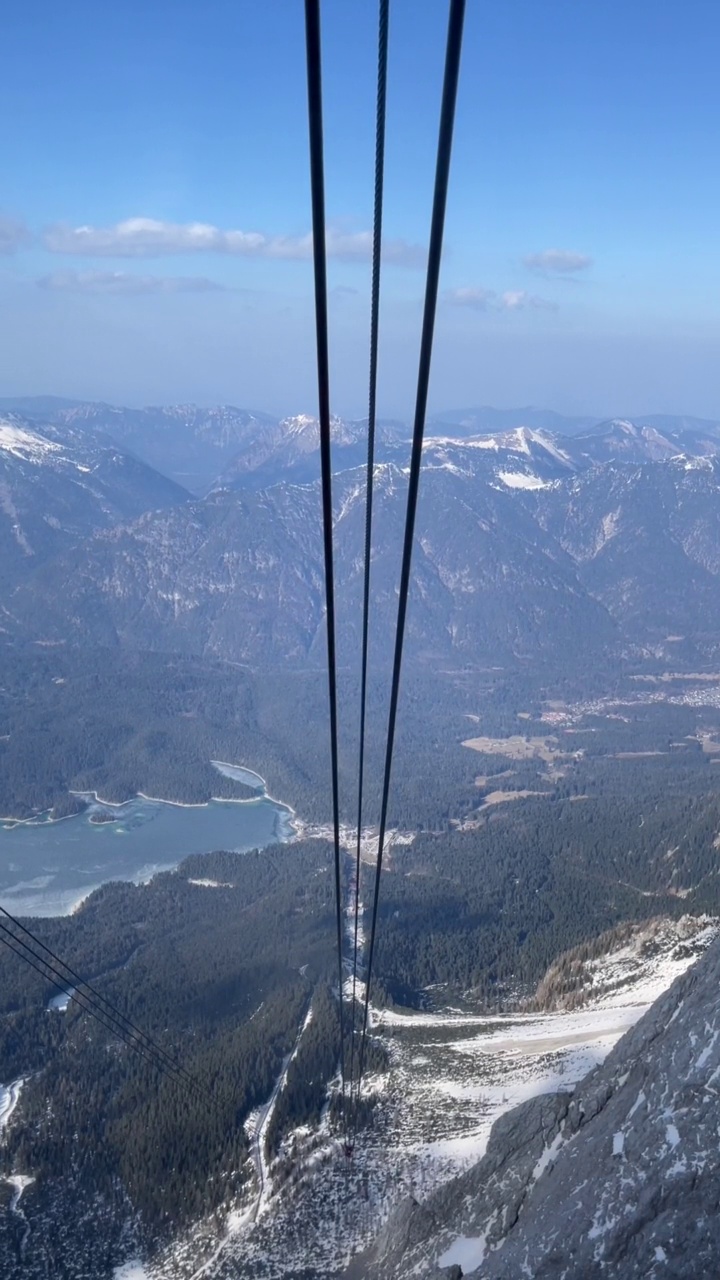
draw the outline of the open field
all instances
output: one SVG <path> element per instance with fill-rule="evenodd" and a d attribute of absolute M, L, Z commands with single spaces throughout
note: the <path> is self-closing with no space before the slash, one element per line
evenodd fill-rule
<path fill-rule="evenodd" d="M 481 736 L 464 740 L 462 745 L 481 754 L 502 755 L 515 760 L 541 759 L 547 763 L 567 753 L 561 751 L 557 744 L 557 738 L 551 735 L 540 737 L 524 737 L 520 735 L 512 735 L 506 738 Z"/>

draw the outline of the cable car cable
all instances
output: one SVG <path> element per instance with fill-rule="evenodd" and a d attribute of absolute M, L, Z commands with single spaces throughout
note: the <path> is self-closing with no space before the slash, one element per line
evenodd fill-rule
<path fill-rule="evenodd" d="M 328 328 L 322 102 L 322 74 L 319 0 L 305 0 L 306 51 L 312 216 L 316 335 L 324 557 L 331 757 L 336 918 L 339 989 L 341 1099 L 342 1116 L 345 1121 L 345 1042 L 343 1000 L 342 917 L 338 764 L 337 691 L 336 669 L 331 460 Z"/>
<path fill-rule="evenodd" d="M 112 1034 L 117 1036 L 129 1047 L 135 1050 L 147 1061 L 164 1073 L 173 1076 L 177 1082 L 187 1088 L 191 1086 L 199 1088 L 194 1081 L 190 1082 L 169 1069 L 161 1058 L 139 1040 L 130 1037 L 123 1029 L 119 1029 L 105 1012 L 91 1002 L 80 992 L 75 991 L 70 997 L 86 1012 L 93 1017 Z M 7 927 L 0 922 L 0 940 L 21 959 L 59 990 L 68 995 L 66 981 L 57 978 L 46 972 L 51 966 L 26 943 L 11 933 Z M 44 970 L 39 965 L 45 965 Z"/>
<path fill-rule="evenodd" d="M 188 1083 L 198 1087 L 192 1076 L 165 1050 L 86 980 L 57 955 L 30 930 L 0 905 L 0 911 L 14 926 L 25 934 L 39 947 L 78 984 L 90 992 L 95 1001 L 107 1007 L 103 1012 L 107 1012 L 107 1016 L 114 1016 L 125 1024 L 128 1032 L 143 1039 L 157 1053 L 164 1059 L 168 1067 L 184 1077 Z M 49 964 L 44 959 L 42 963 Z M 64 979 L 66 974 L 60 974 Z M 51 964 L 48 968 L 55 968 Z M 23 939 L 17 939 L 20 943 Z"/>
<path fill-rule="evenodd" d="M 129 1047 L 136 1050 L 142 1057 L 160 1070 L 176 1077 L 177 1082 L 189 1088 L 187 1081 L 170 1070 L 164 1062 L 143 1042 L 131 1037 L 123 1028 L 118 1027 L 108 1015 L 79 991 L 68 992 L 66 980 L 60 975 L 56 977 L 46 970 L 53 968 L 26 943 L 12 934 L 8 928 L 0 923 L 0 940 L 21 959 L 59 990 L 77 1003 L 79 1008 L 88 1013 L 112 1034 L 117 1036 Z"/>
<path fill-rule="evenodd" d="M 152 1048 L 133 1036 L 104 1010 L 81 992 L 77 991 L 69 992 L 67 979 L 29 945 L 12 933 L 8 927 L 0 922 L 0 940 L 21 959 L 59 990 L 77 1003 L 80 1008 L 94 1017 L 111 1033 L 117 1035 L 130 1047 L 137 1050 L 143 1057 L 164 1072 L 177 1076 L 178 1082 L 187 1087 L 196 1082 L 186 1079 L 170 1069 Z"/>
<path fill-rule="evenodd" d="M 358 773 L 357 834 L 355 869 L 353 961 L 350 1042 L 350 1093 L 352 1106 L 355 1054 L 355 1028 L 358 958 L 359 896 L 364 786 L 364 767 L 367 687 L 373 496 L 379 325 L 379 311 L 386 119 L 388 30 L 389 24 L 389 0 L 379 0 L 375 163 L 371 303 L 367 470 L 366 489 L 362 642 Z"/>
<path fill-rule="evenodd" d="M 366 984 L 356 1098 L 358 1102 L 364 1064 L 372 971 L 377 925 L 379 894 L 387 816 L 398 701 L 418 493 L 442 250 L 465 9 L 465 0 L 450 0 L 445 68 L 444 74 L 423 318 L 403 549 L 383 784 L 370 939 L 366 972 Z"/>

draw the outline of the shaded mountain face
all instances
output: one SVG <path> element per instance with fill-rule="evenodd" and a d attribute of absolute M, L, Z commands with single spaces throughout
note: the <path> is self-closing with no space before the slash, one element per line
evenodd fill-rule
<path fill-rule="evenodd" d="M 675 645 L 686 636 L 704 637 L 714 647 L 720 632 L 720 457 L 693 459 L 678 457 L 663 463 L 624 467 L 613 464 L 593 468 L 538 497 L 535 508 L 539 525 L 556 540 L 577 565 L 581 581 L 593 597 L 601 601 L 626 632 L 651 644 L 676 636 Z"/>
<path fill-rule="evenodd" d="M 101 403 L 64 403 L 54 405 L 43 398 L 40 408 L 34 409 L 32 399 L 25 410 L 31 417 L 35 413 L 60 426 L 67 425 L 77 429 L 105 433 L 122 448 L 169 476 L 177 483 L 197 494 L 204 493 L 226 463 L 247 441 L 261 439 L 263 431 L 275 428 L 277 421 L 272 415 L 228 406 L 218 406 L 207 409 L 192 405 L 161 406 L 138 409 L 119 407 Z"/>
<path fill-rule="evenodd" d="M 666 1276 L 681 1280 L 717 1274 L 720 1228 L 716 1210 L 720 1194 L 720 1170 L 716 1156 L 718 1124 L 717 1080 L 720 1075 L 720 943 L 716 944 L 667 991 L 574 1092 L 537 1097 L 501 1117 L 492 1130 L 486 1154 L 476 1166 L 432 1196 L 424 1206 L 408 1200 L 392 1216 L 373 1250 L 350 1265 L 348 1280 L 436 1280 L 440 1275 L 473 1276 L 480 1280 L 513 1280 L 526 1275 L 538 1280 L 590 1280 L 619 1276 L 624 1280 Z"/>
<path fill-rule="evenodd" d="M 324 586 L 318 487 L 281 484 L 261 492 L 219 493 L 180 508 L 146 514 L 134 523 L 100 533 L 18 587 L 11 601 L 13 612 L 40 638 L 203 653 L 258 664 L 322 662 L 325 642 Z M 548 537 L 538 546 L 536 521 L 513 494 L 441 467 L 425 475 L 408 624 L 408 652 L 432 660 L 507 661 L 552 654 L 567 646 L 568 635 L 597 655 L 614 640 L 615 627 L 604 607 L 592 600 L 580 584 L 571 558 Z M 335 489 L 336 580 L 340 654 L 352 661 L 360 638 L 364 515 L 364 475 L 352 470 L 337 478 Z M 378 464 L 376 486 L 376 550 L 373 562 L 374 644 L 389 654 L 395 620 L 406 476 L 391 464 Z"/>
<path fill-rule="evenodd" d="M 407 642 L 407 653 L 428 663 L 450 661 L 471 664 L 582 663 L 639 651 L 708 658 L 720 651 L 720 458 L 675 453 L 668 431 L 616 421 L 570 439 L 527 428 L 481 436 L 429 436 L 425 442 Z M 260 665 L 320 663 L 324 644 L 324 594 L 319 485 L 292 483 L 286 478 L 318 473 L 318 423 L 302 415 L 271 428 L 246 425 L 247 441 L 229 469 L 227 482 L 202 499 L 179 505 L 187 494 L 91 429 L 83 415 L 41 430 L 20 419 L 8 420 L 4 481 L 6 607 L 15 635 L 210 655 Z M 377 468 L 373 563 L 374 643 L 386 655 L 394 630 L 409 446 L 394 423 L 379 431 Z M 365 469 L 361 466 L 340 471 L 334 478 L 339 639 L 347 662 L 355 659 L 360 636 Z M 333 419 L 333 456 L 337 466 L 365 451 L 365 424 Z M 214 419 L 211 431 L 236 439 L 241 427 Z M 263 476 L 275 483 L 258 489 Z"/>
<path fill-rule="evenodd" d="M 41 563 L 99 530 L 132 519 L 145 510 L 183 503 L 189 498 L 187 491 L 106 440 L 94 434 L 66 427 L 48 426 L 41 428 L 15 414 L 0 418 L 0 582 L 5 590 L 30 577 Z"/>

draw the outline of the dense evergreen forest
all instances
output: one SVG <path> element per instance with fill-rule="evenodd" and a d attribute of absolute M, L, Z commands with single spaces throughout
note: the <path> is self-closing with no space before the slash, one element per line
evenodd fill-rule
<path fill-rule="evenodd" d="M 554 957 L 624 920 L 720 911 L 717 840 L 720 829 L 720 773 L 700 751 L 637 759 L 592 756 L 581 762 L 556 792 L 481 810 L 470 828 L 419 834 L 412 846 L 395 846 L 384 872 L 377 966 L 385 994 L 406 1001 L 408 992 L 441 982 L 473 995 L 490 1008 L 511 1004 L 532 991 Z"/>
<path fill-rule="evenodd" d="M 120 802 L 140 793 L 197 804 L 216 796 L 250 795 L 242 785 L 221 776 L 209 763 L 214 758 L 247 765 L 265 777 L 270 794 L 292 805 L 308 821 L 327 822 L 330 817 L 327 710 L 327 677 L 325 672 L 255 674 L 231 665 L 175 656 L 118 651 L 90 652 L 61 648 L 28 653 L 7 646 L 3 649 L 0 694 L 0 815 L 23 817 L 54 807 L 58 817 L 73 807 L 68 791 L 95 791 L 106 800 Z M 398 734 L 392 821 L 408 827 L 435 821 L 438 814 L 463 814 L 473 796 L 474 763 L 450 735 L 467 694 L 460 684 L 409 675 Z M 353 733 L 359 694 L 355 680 L 343 676 L 340 691 L 344 706 L 342 754 L 344 818 L 353 820 L 356 763 Z M 372 685 L 369 703 L 369 814 L 377 803 L 386 715 L 385 687 Z"/>
<path fill-rule="evenodd" d="M 214 758 L 247 765 L 265 777 L 270 794 L 290 804 L 307 820 L 326 823 L 330 817 L 326 671 L 256 673 L 230 664 L 181 656 L 108 650 L 78 650 L 63 646 L 28 650 L 5 643 L 0 651 L 0 815 L 23 817 L 52 809 L 58 817 L 78 807 L 70 791 L 94 791 L 115 803 L 142 793 L 195 804 L 217 796 L 247 796 L 249 789 L 219 774 L 209 762 Z M 393 769 L 390 822 L 410 831 L 465 816 L 476 802 L 475 775 L 507 769 L 506 758 L 475 757 L 460 745 L 474 730 L 470 715 L 480 715 L 483 734 L 548 733 L 539 718 L 545 698 L 587 698 L 575 675 L 544 681 L 542 673 L 490 671 L 431 672 L 412 666 L 404 673 Z M 580 738 L 568 746 L 581 747 L 586 755 L 664 748 L 694 732 L 696 715 L 692 708 L 663 704 L 641 706 L 629 721 L 587 718 Z M 343 709 L 340 749 L 343 820 L 355 818 L 356 736 L 359 693 L 356 677 L 340 672 L 339 692 Z M 377 820 L 387 712 L 387 682 L 373 679 L 368 690 L 367 813 L 369 823 Z M 638 689 L 626 672 L 607 677 L 607 691 Z"/>
<path fill-rule="evenodd" d="M 176 873 L 160 875 L 147 887 L 111 883 L 98 891 L 75 917 L 34 922 L 38 936 L 171 1054 L 199 1082 L 200 1090 L 190 1090 L 153 1066 L 71 1001 L 67 1014 L 46 1012 L 47 1002 L 58 990 L 4 949 L 0 993 L 0 1080 L 29 1076 L 23 1092 L 24 1126 L 12 1129 L 1 1158 L 8 1172 L 16 1161 L 43 1180 L 60 1176 L 71 1162 L 85 1188 L 110 1192 L 117 1178 L 154 1235 L 230 1202 L 250 1175 L 244 1120 L 253 1107 L 268 1099 L 285 1055 L 292 1049 L 316 987 L 322 1039 L 316 1094 L 323 1093 L 336 1068 L 337 1012 L 332 999 L 321 994 L 335 968 L 332 885 L 325 842 L 313 841 L 244 856 L 224 854 L 189 859 Z M 223 885 L 214 889 L 189 883 L 199 872 Z"/>

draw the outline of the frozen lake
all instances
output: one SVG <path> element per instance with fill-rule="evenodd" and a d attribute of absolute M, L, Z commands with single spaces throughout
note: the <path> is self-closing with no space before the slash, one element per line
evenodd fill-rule
<path fill-rule="evenodd" d="M 240 802 L 216 800 L 201 806 L 182 806 L 155 800 L 136 799 L 119 806 L 93 804 L 86 812 L 57 822 L 0 823 L 0 904 L 14 915 L 43 916 L 66 914 L 91 891 L 109 880 L 146 881 L 156 873 L 176 866 L 186 855 L 217 850 L 249 851 L 290 837 L 291 810 L 262 795 L 253 800 Z M 113 820 L 99 824 L 90 820 L 100 810 L 111 812 Z"/>

